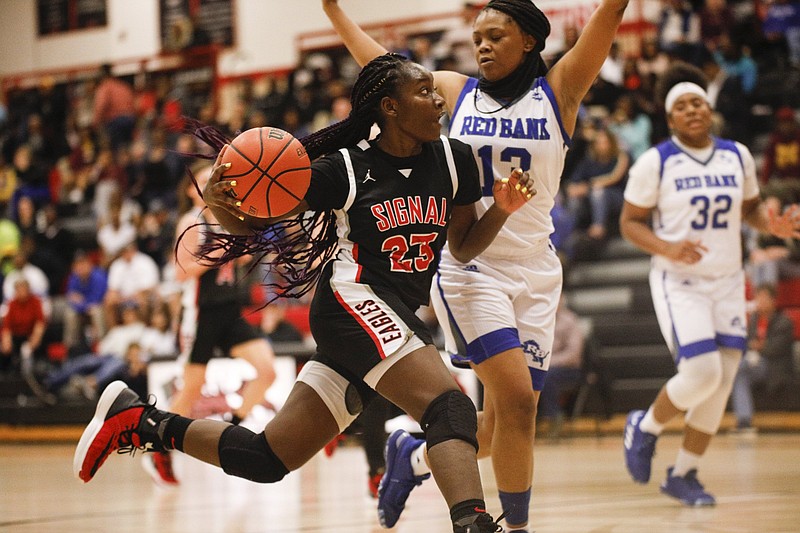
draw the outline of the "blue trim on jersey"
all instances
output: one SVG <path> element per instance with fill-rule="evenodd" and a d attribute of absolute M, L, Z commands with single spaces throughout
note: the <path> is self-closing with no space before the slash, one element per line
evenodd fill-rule
<path fill-rule="evenodd" d="M 741 166 L 744 171 L 744 165 L 742 156 L 735 142 L 730 140 L 718 138 L 714 141 L 716 141 L 716 149 L 720 149 L 727 150 L 734 152 L 737 156 L 739 160 Z"/>
<path fill-rule="evenodd" d="M 541 369 L 529 367 L 529 371 L 531 376 L 533 390 L 538 391 L 542 391 L 545 383 L 546 379 L 547 372 Z"/>
<path fill-rule="evenodd" d="M 718 333 L 715 338 L 715 341 L 718 346 L 740 350 L 743 352 L 746 350 L 747 345 L 747 341 L 745 337 L 738 336 L 734 335 L 726 335 Z"/>
<path fill-rule="evenodd" d="M 545 77 L 538 77 L 534 83 L 533 89 L 534 89 L 540 86 L 547 96 L 552 106 L 560 128 L 564 142 L 567 147 L 571 147 L 572 141 L 571 137 L 567 133 L 562 122 L 562 118 L 558 104 L 552 89 L 547 81 Z"/>
<path fill-rule="evenodd" d="M 682 358 L 691 358 L 700 355 L 717 351 L 718 347 L 717 342 L 713 339 L 707 339 L 680 346 L 679 345 L 677 351 L 678 353 L 678 361 Z"/>
<path fill-rule="evenodd" d="M 518 330 L 515 328 L 503 328 L 484 335 L 467 344 L 467 355 L 474 364 L 479 364 L 493 356 L 508 350 L 521 347 Z"/>
<path fill-rule="evenodd" d="M 478 79 L 474 78 L 468 78 L 459 96 L 455 106 L 452 114 L 451 121 L 457 116 L 460 106 L 464 99 L 466 95 L 470 93 L 476 89 L 478 85 Z"/>
<path fill-rule="evenodd" d="M 663 176 L 664 167 L 667 159 L 672 156 L 682 153 L 681 149 L 671 140 L 667 140 L 657 145 L 656 148 L 660 156 L 659 184 Z"/>
<path fill-rule="evenodd" d="M 466 340 L 460 330 L 447 302 L 444 291 L 441 287 L 440 282 L 441 277 L 438 271 L 434 277 L 435 284 L 443 304 L 445 307 L 449 320 L 448 319 L 449 325 L 444 325 L 441 327 L 450 327 L 452 333 L 460 338 L 460 345 L 467 346 Z M 464 354 L 452 354 L 451 352 L 450 357 L 461 363 L 469 363 L 469 358 Z"/>

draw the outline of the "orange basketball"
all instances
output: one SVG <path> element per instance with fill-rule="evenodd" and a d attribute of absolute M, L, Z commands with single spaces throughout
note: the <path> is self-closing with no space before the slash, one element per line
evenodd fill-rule
<path fill-rule="evenodd" d="M 304 197 L 310 183 L 311 173 L 310 160 L 303 145 L 288 132 L 272 127 L 260 127 L 247 130 L 233 139 L 222 159 L 222 163 L 231 163 L 231 168 L 224 173 L 224 179 L 237 181 L 232 193 L 242 204 L 239 210 L 253 217 L 268 218 L 280 216 L 294 209 Z"/>

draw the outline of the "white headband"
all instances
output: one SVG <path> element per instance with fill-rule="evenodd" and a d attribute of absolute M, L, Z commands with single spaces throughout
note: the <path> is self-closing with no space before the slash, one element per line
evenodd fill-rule
<path fill-rule="evenodd" d="M 668 93 L 665 100 L 665 109 L 668 113 L 671 112 L 673 106 L 678 98 L 687 94 L 697 95 L 707 102 L 708 102 L 708 96 L 705 90 L 697 84 L 690 82 L 681 82 L 672 87 Z"/>

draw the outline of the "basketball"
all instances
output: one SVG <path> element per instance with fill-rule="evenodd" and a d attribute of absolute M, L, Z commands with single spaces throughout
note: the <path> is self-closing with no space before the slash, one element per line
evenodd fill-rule
<path fill-rule="evenodd" d="M 225 152 L 221 162 L 231 164 L 231 168 L 224 173 L 224 180 L 236 181 L 236 185 L 232 188 L 232 195 L 241 202 L 240 210 L 244 213 L 257 218 L 270 218 L 283 215 L 295 208 L 302 200 L 309 186 L 311 175 L 310 160 L 303 145 L 290 133 L 274 127 L 260 127 L 247 130 L 234 138 Z"/>

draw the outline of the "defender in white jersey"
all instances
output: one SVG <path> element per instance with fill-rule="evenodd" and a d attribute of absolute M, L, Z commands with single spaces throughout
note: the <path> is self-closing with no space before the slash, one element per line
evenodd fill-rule
<path fill-rule="evenodd" d="M 665 424 L 680 412 L 686 412 L 684 438 L 674 466 L 669 467 L 661 491 L 689 506 L 715 505 L 715 500 L 696 479 L 699 461 L 719 427 L 746 342 L 744 275 L 742 266 L 741 227 L 743 221 L 757 229 L 783 238 L 795 235 L 794 208 L 780 216 L 762 213 L 754 159 L 744 144 L 711 136 L 712 119 L 702 74 L 680 64 L 669 71 L 665 77 L 667 119 L 673 137 L 644 153 L 630 170 L 620 224 L 623 235 L 634 244 L 653 255 L 650 281 L 653 300 L 660 326 L 677 364 L 677 374 L 667 382 L 647 411 L 632 411 L 628 416 L 624 437 L 626 466 L 634 481 L 648 483 L 655 443 Z M 694 80 L 674 83 L 678 78 Z"/>
<path fill-rule="evenodd" d="M 484 190 L 482 210 L 491 204 L 491 185 L 496 176 L 505 176 L 513 167 L 530 171 L 538 194 L 510 218 L 490 247 L 470 263 L 459 263 L 445 248 L 431 294 L 439 321 L 446 333 L 448 351 L 469 362 L 484 385 L 484 411 L 479 420 L 480 457 L 491 456 L 504 513 L 510 530 L 523 531 L 527 528 L 532 481 L 536 407 L 547 371 L 562 280 L 561 265 L 548 239 L 554 228 L 550 215 L 580 104 L 609 52 L 628 0 L 603 0 L 586 25 L 578 42 L 549 72 L 539 56 L 551 28 L 545 15 L 529 0 L 492 0 L 479 13 L 473 25 L 474 54 L 482 76 L 478 79 L 447 71 L 434 72 L 438 92 L 444 96 L 451 119 L 450 135 L 471 145 L 480 171 Z M 411 457 L 415 478 L 391 480 L 392 486 L 405 486 L 407 490 L 391 497 L 379 493 L 379 512 L 394 513 L 390 526 L 398 519 L 405 498 L 427 472 L 423 442 L 403 435 L 391 436 L 387 445 L 402 448 L 399 453 L 387 449 L 387 456 Z M 325 11 L 357 62 L 363 64 L 386 51 L 347 17 L 335 0 L 322 0 Z"/>

